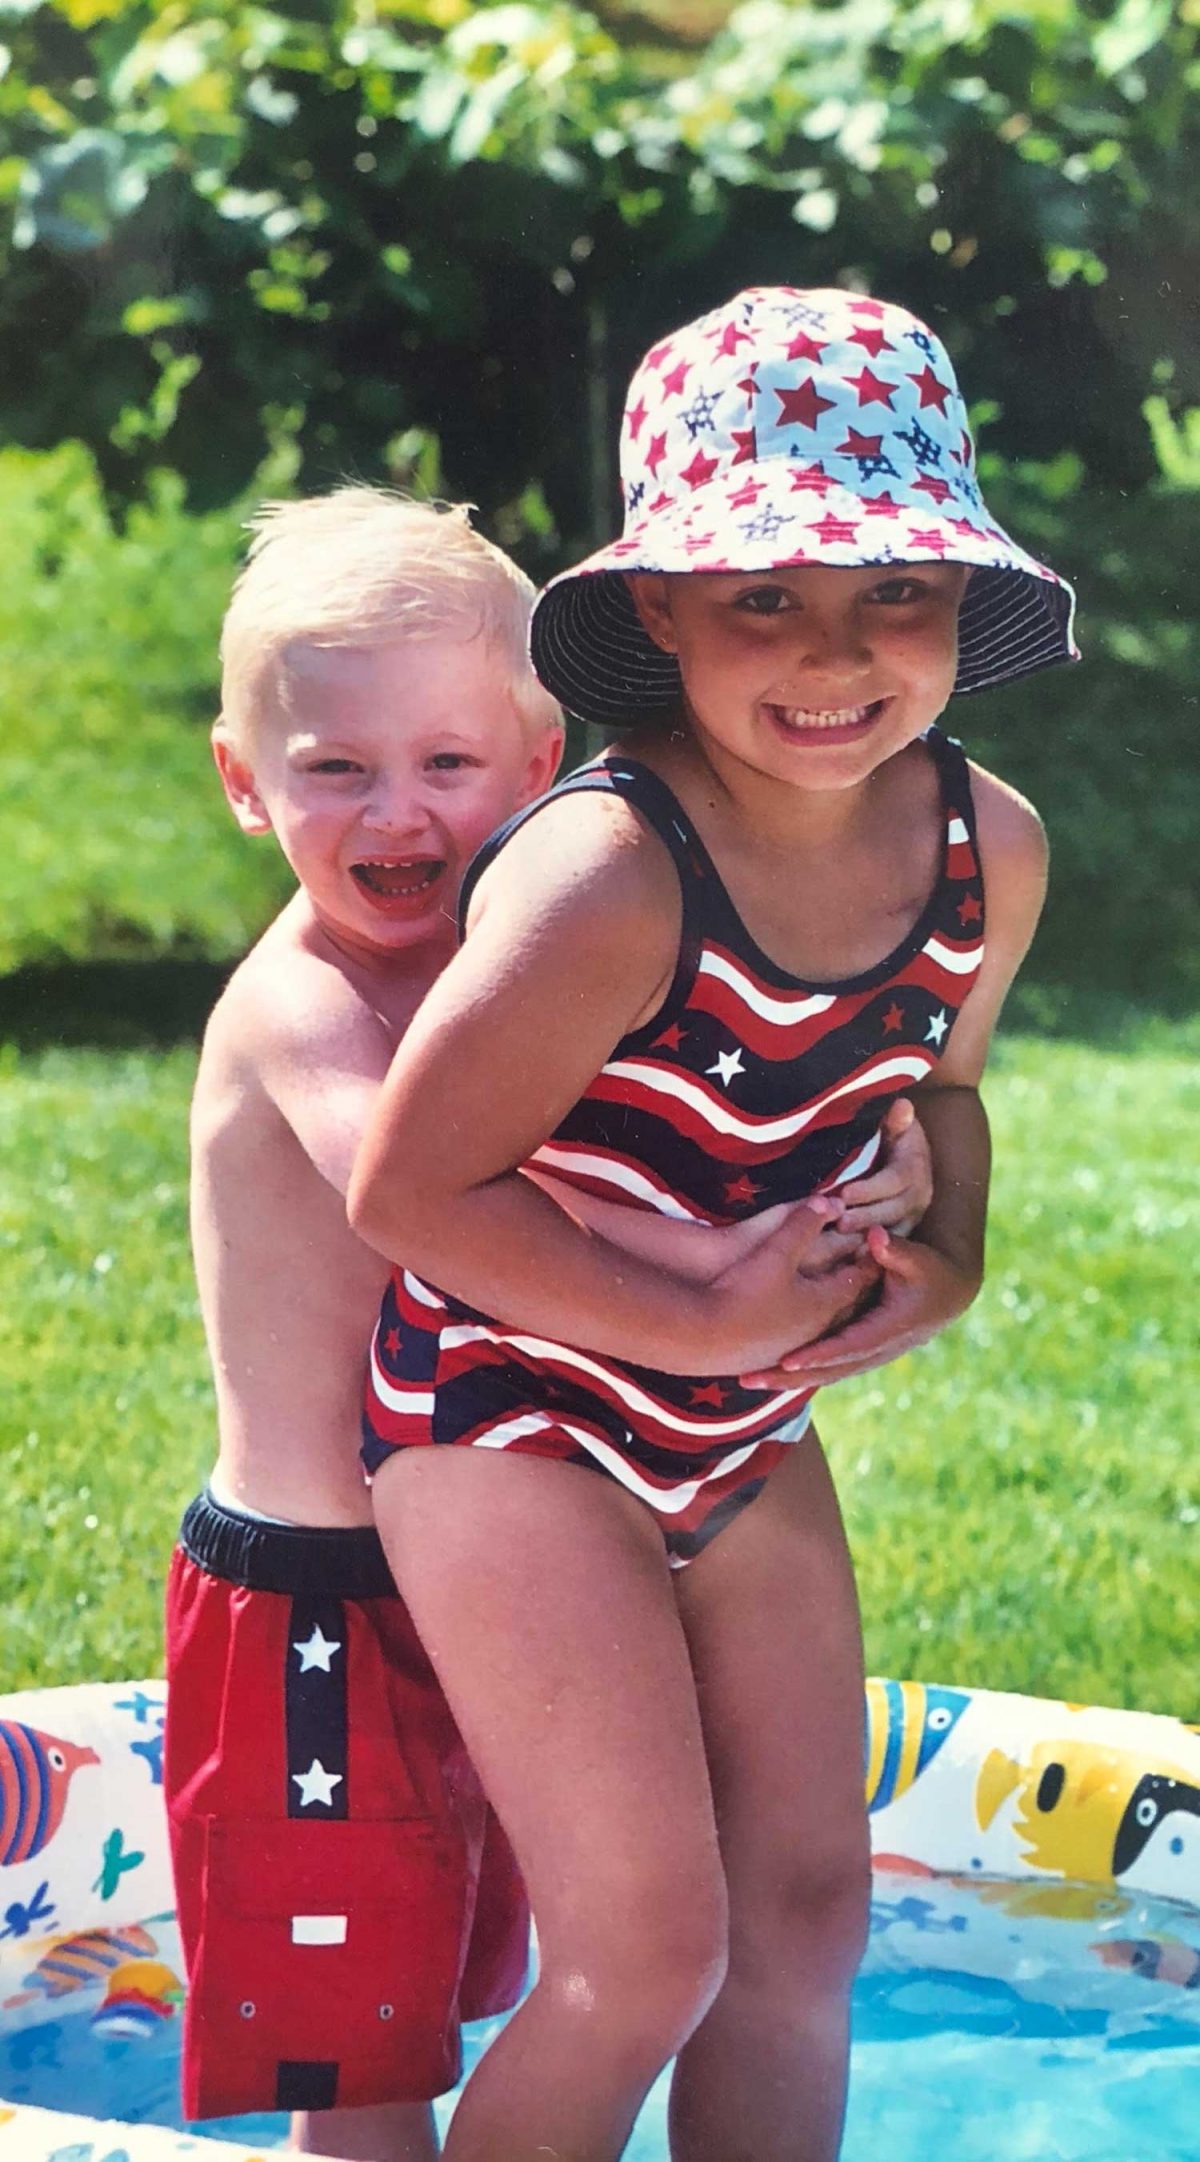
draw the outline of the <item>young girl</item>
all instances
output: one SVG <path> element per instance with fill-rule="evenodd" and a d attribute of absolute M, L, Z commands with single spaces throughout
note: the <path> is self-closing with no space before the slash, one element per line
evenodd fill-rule
<path fill-rule="evenodd" d="M 623 429 L 626 535 L 546 591 L 534 617 L 534 663 L 568 709 L 629 733 L 492 841 L 476 865 L 465 943 L 405 1035 L 360 1158 L 350 1204 L 357 1229 L 399 1262 L 375 1344 L 365 1454 L 390 1562 L 527 1878 L 539 1932 L 541 1979 L 465 2090 L 446 2149 L 455 2162 L 613 2162 L 652 2078 L 674 2052 L 670 2151 L 681 2162 L 829 2162 L 843 2121 L 848 1993 L 863 1941 L 868 1883 L 859 1633 L 852 1572 L 830 1479 L 808 1415 L 815 1382 L 895 1355 L 963 1310 L 980 1282 L 989 1146 L 977 1086 L 1000 1003 L 1033 933 L 1044 890 L 1044 844 L 1034 811 L 935 727 L 949 697 L 1072 658 L 1070 590 L 992 524 L 977 492 L 965 410 L 943 347 L 904 309 L 840 291 L 751 290 L 654 348 L 633 379 Z M 912 1240 L 845 1213 L 835 1194 L 873 1169 L 890 1106 L 911 1095 L 934 1154 L 934 1201 Z M 713 1227 L 798 1201 L 732 1269 L 707 1256 L 673 1272 L 596 1230 L 588 1195 L 620 1206 L 631 1227 L 663 1217 Z M 547 1173 L 580 1196 L 574 1218 L 537 1188 Z M 875 1285 L 876 1305 L 837 1330 Z"/>

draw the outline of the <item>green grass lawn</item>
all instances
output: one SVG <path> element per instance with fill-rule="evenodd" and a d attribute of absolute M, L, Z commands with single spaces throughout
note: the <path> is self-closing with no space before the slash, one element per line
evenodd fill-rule
<path fill-rule="evenodd" d="M 835 1464 L 859 1570 L 872 1669 L 1180 1712 L 1195 1720 L 1199 1493 L 1194 1257 L 1200 1225 L 1200 1175 L 1191 1138 L 1200 1104 L 1195 1038 L 1150 1023 L 1121 1033 L 1116 1050 L 1016 1034 L 1001 1040 L 987 1093 L 997 1142 L 989 1282 L 974 1311 L 939 1343 L 823 1398 L 820 1423 Z M 212 1407 L 186 1245 L 185 1114 L 194 1058 L 190 1047 L 163 1052 L 51 1051 L 23 1056 L 0 1050 L 0 1230 L 5 1298 L 0 1318 L 0 1441 L 6 1462 L 5 1507 L 0 1516 L 0 1589 L 6 1621 L 0 1687 L 141 1675 L 159 1667 L 159 1587 L 177 1516 L 212 1459 Z"/>

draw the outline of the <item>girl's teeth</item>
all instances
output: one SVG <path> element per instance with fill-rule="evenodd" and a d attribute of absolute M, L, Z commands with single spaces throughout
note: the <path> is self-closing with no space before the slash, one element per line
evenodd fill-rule
<path fill-rule="evenodd" d="M 859 723 L 868 717 L 872 709 L 869 704 L 848 709 L 776 709 L 786 725 L 799 729 L 842 727 Z"/>

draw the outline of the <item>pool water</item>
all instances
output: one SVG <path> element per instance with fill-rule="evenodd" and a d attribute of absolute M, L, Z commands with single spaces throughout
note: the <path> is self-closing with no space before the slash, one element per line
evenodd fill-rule
<path fill-rule="evenodd" d="M 954 2155 L 956 2162 L 1174 2162 L 1195 2162 L 1200 2091 L 1200 1914 L 1195 1909 L 1084 1886 L 933 1876 L 876 1874 L 870 1948 L 856 1986 L 850 2110 L 842 2162 L 928 2162 L 929 2155 Z M 176 2099 L 179 2029 L 172 1984 L 181 1971 L 174 1919 L 155 1916 L 98 1969 L 82 1937 L 78 1957 L 50 1959 L 45 1943 L 0 1943 L 0 2094 L 8 2100 L 165 2125 L 178 2123 Z M 666 2074 L 649 2097 L 627 2152 L 627 2162 L 666 2162 Z M 264 2147 L 283 2146 L 287 2120 L 270 2114 L 194 2128 Z M 468 2071 L 501 2024 L 490 2021 L 466 2031 Z M 444 2126 L 454 2105 L 449 2096 L 437 2108 Z"/>

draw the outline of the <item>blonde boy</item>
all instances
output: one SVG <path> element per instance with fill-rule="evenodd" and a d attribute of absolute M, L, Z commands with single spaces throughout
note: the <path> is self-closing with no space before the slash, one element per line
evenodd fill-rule
<path fill-rule="evenodd" d="M 388 1267 L 347 1228 L 343 1193 L 368 1111 L 403 1031 L 454 948 L 457 889 L 470 857 L 496 825 L 550 784 L 562 749 L 560 711 L 534 680 L 525 654 L 532 586 L 456 507 L 438 511 L 367 487 L 264 510 L 223 627 L 222 707 L 212 744 L 227 798 L 244 833 L 275 835 L 299 888 L 233 976 L 206 1030 L 193 1107 L 192 1242 L 218 1406 L 218 1454 L 209 1487 L 186 1512 L 168 1586 L 166 1783 L 180 1922 L 189 1971 L 183 2080 L 189 2118 L 276 2107 L 293 2111 L 297 2146 L 387 2162 L 423 2162 L 437 2152 L 428 2100 L 458 2077 L 458 2020 L 506 2009 L 523 1984 L 529 1918 L 519 1878 L 382 1557 L 356 1452 L 366 1350 Z"/>

